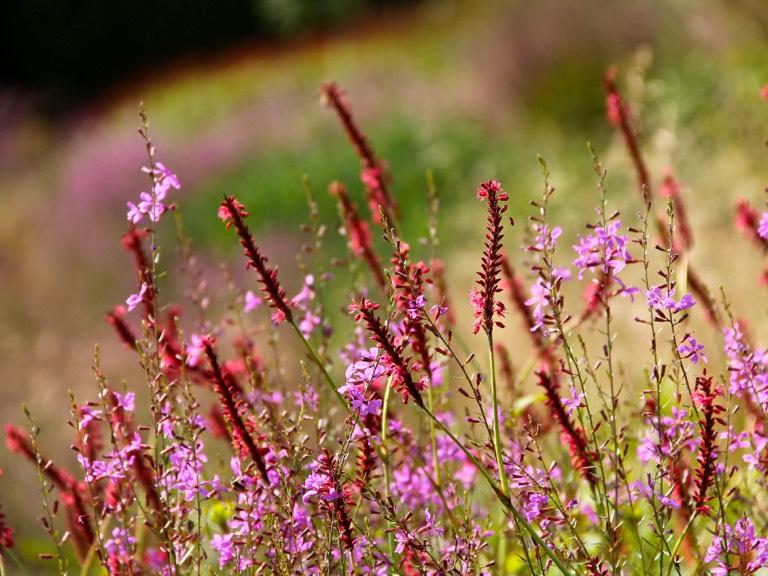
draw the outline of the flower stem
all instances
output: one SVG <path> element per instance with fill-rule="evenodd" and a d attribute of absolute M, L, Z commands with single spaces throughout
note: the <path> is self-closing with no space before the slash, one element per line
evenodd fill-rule
<path fill-rule="evenodd" d="M 692 526 L 694 521 L 697 517 L 698 513 L 698 510 L 695 510 L 688 521 L 683 530 L 679 535 L 671 551 L 671 555 L 669 564 L 667 570 L 667 576 L 671 575 L 673 567 L 675 563 L 674 559 L 679 549 L 689 530 Z"/>
<path fill-rule="evenodd" d="M 388 404 L 391 393 L 392 385 L 392 377 L 390 376 L 387 380 L 383 401 L 381 425 L 381 435 L 382 449 L 384 456 L 383 461 L 385 486 L 384 487 L 385 497 L 388 501 L 390 497 L 391 467 L 389 453 L 386 442 L 388 431 Z M 387 535 L 389 558 L 392 563 L 395 559 L 395 552 L 394 531 L 388 531 Z M 391 574 L 391 565 L 388 565 L 387 574 Z"/>
<path fill-rule="evenodd" d="M 359 426 L 361 424 L 356 414 L 352 411 L 343 395 L 338 390 L 332 377 L 328 371 L 323 361 L 320 357 L 315 349 L 307 339 L 293 320 L 289 320 L 289 323 L 296 333 L 314 362 L 320 370 L 325 380 L 338 399 L 348 412 L 354 416 Z"/>
<path fill-rule="evenodd" d="M 505 495 L 509 495 L 509 487 L 504 466 L 501 442 L 500 423 L 497 390 L 497 384 L 495 362 L 495 357 L 492 333 L 488 332 L 488 338 L 489 360 L 490 367 L 491 389 L 493 411 L 494 415 L 493 426 L 493 441 L 495 454 L 502 491 Z"/>

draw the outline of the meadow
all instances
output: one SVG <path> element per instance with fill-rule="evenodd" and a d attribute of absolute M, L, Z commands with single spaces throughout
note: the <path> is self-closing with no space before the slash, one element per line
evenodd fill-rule
<path fill-rule="evenodd" d="M 0 558 L 7 573 L 137 573 L 626 574 L 756 574 L 767 564 L 765 366 L 762 292 L 766 279 L 765 179 L 768 68 L 761 20 L 748 9 L 679 2 L 665 12 L 629 3 L 608 14 L 636 25 L 632 34 L 615 32 L 609 20 L 570 13 L 575 39 L 560 41 L 546 23 L 558 1 L 539 10 L 489 2 L 480 8 L 459 2 L 448 9 L 428 2 L 415 16 L 362 25 L 340 38 L 202 64 L 174 77 L 149 80 L 82 118 L 78 128 L 55 133 L 30 121 L 18 127 L 13 166 L 2 181 L 4 280 L 12 297 L 3 304 L 3 420 L 9 422 L 0 467 Z"/>

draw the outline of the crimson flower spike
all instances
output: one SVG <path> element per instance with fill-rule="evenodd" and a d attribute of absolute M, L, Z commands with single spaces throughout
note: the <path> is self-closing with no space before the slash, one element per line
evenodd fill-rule
<path fill-rule="evenodd" d="M 4 550 L 12 548 L 14 544 L 14 531 L 6 522 L 5 515 L 0 508 L 0 556 L 2 556 Z M 2 476 L 2 469 L 0 469 L 0 476 Z"/>
<path fill-rule="evenodd" d="M 111 325 L 115 331 L 119 339 L 129 348 L 135 351 L 136 349 L 137 338 L 128 324 L 125 319 L 125 310 L 122 306 L 118 306 L 113 310 L 107 313 L 106 317 L 107 323 Z"/>
<path fill-rule="evenodd" d="M 333 108 L 337 114 L 348 137 L 361 161 L 362 169 L 361 178 L 366 188 L 368 196 L 369 207 L 373 221 L 377 224 L 381 222 L 380 207 L 389 223 L 394 223 L 399 216 L 397 204 L 392 197 L 388 188 L 389 175 L 385 171 L 381 162 L 375 155 L 365 136 L 354 120 L 348 103 L 341 89 L 334 82 L 325 82 L 321 88 L 321 93 L 326 104 Z"/>
<path fill-rule="evenodd" d="M 374 475 L 377 461 L 376 454 L 368 434 L 361 434 L 358 439 L 358 443 L 359 447 L 358 454 L 356 461 L 357 467 L 357 476 L 355 480 L 355 484 L 358 488 L 363 489 L 368 486 Z M 370 429 L 371 427 L 366 424 L 366 427 Z"/>
<path fill-rule="evenodd" d="M 595 473 L 595 463 L 596 455 L 589 449 L 587 437 L 583 429 L 574 424 L 566 411 L 559 394 L 559 384 L 556 376 L 548 374 L 545 370 L 537 372 L 539 384 L 545 391 L 546 403 L 554 420 L 560 425 L 562 438 L 568 446 L 573 464 L 591 485 L 596 485 L 597 477 Z"/>
<path fill-rule="evenodd" d="M 318 458 L 318 464 L 317 471 L 324 480 L 326 491 L 340 495 L 324 505 L 329 513 L 335 516 L 338 526 L 340 540 L 348 550 L 352 550 L 354 545 L 353 524 L 347 508 L 349 504 L 348 492 L 342 482 L 341 476 L 339 472 L 337 460 L 326 447 Z"/>
<path fill-rule="evenodd" d="M 758 231 L 760 216 L 759 212 L 749 204 L 748 200 L 742 199 L 738 201 L 735 222 L 736 228 L 740 231 L 751 241 L 764 252 L 768 252 L 768 241 L 759 235 Z"/>
<path fill-rule="evenodd" d="M 75 546 L 81 559 L 86 556 L 95 538 L 94 532 L 89 520 L 90 516 L 86 507 L 86 499 L 87 495 L 85 486 L 81 483 L 71 474 L 40 455 L 36 454 L 28 435 L 25 430 L 9 424 L 5 427 L 6 445 L 10 451 L 21 455 L 37 466 L 39 456 L 43 473 L 61 491 L 61 501 L 66 509 L 68 522 Z"/>
<path fill-rule="evenodd" d="M 475 316 L 474 333 L 479 332 L 481 326 L 489 337 L 492 333 L 494 324 L 503 328 L 503 324 L 495 319 L 504 317 L 504 304 L 496 299 L 496 294 L 502 291 L 500 287 L 502 260 L 502 244 L 503 234 L 502 217 L 508 207 L 504 204 L 508 199 L 508 195 L 502 188 L 499 182 L 492 180 L 481 184 L 477 190 L 477 195 L 480 200 L 488 200 L 487 232 L 482 261 L 481 269 L 478 273 L 479 278 L 476 282 L 480 288 L 473 289 L 471 296 Z"/>
<path fill-rule="evenodd" d="M 329 188 L 329 193 L 338 199 L 345 223 L 349 250 L 354 255 L 364 259 L 381 289 L 386 293 L 387 281 L 378 258 L 371 244 L 371 234 L 368 224 L 360 218 L 356 207 L 350 198 L 344 185 L 340 182 L 333 182 Z"/>
<path fill-rule="evenodd" d="M 268 482 L 267 468 L 262 454 L 241 416 L 239 403 L 236 399 L 236 394 L 231 383 L 222 371 L 213 347 L 212 338 L 205 338 L 203 344 L 204 350 L 211 368 L 211 374 L 214 388 L 220 399 L 223 413 L 231 428 L 230 432 L 233 444 L 238 454 L 242 456 L 246 453 L 257 467 L 264 480 Z"/>
<path fill-rule="evenodd" d="M 713 379 L 705 373 L 696 378 L 694 400 L 699 407 L 701 415 L 699 422 L 701 441 L 697 458 L 698 464 L 696 471 L 696 492 L 694 496 L 694 503 L 698 511 L 708 514 L 710 509 L 707 503 L 712 497 L 707 495 L 708 491 L 713 483 L 718 457 L 716 424 L 727 425 L 720 415 L 726 408 L 716 403 L 721 390 L 717 386 L 713 386 Z"/>
<path fill-rule="evenodd" d="M 620 94 L 615 82 L 616 72 L 615 68 L 610 68 L 604 76 L 604 83 L 607 96 L 606 102 L 608 119 L 610 123 L 618 128 L 622 134 L 637 175 L 638 184 L 646 206 L 650 206 L 652 202 L 651 185 L 648 169 L 641 152 L 636 134 L 632 126 L 629 111 Z M 707 313 L 707 319 L 716 326 L 722 327 L 719 316 L 716 311 L 716 302 L 702 280 L 689 264 L 687 272 L 688 281 L 692 291 L 704 305 Z M 664 220 L 656 214 L 654 220 L 658 231 L 662 238 L 666 238 L 668 231 Z M 684 208 L 679 216 L 684 226 L 688 227 Z M 672 197 L 676 214 L 682 205 L 678 198 L 679 206 L 674 204 L 676 198 Z M 688 230 L 688 241 L 691 241 L 690 230 Z"/>
<path fill-rule="evenodd" d="M 259 277 L 261 288 L 271 307 L 275 309 L 273 320 L 276 324 L 285 321 L 293 322 L 293 318 L 286 294 L 279 282 L 277 276 L 277 268 L 270 266 L 266 257 L 262 255 L 255 243 L 252 235 L 244 221 L 248 214 L 243 205 L 233 196 L 226 196 L 220 205 L 218 213 L 219 217 L 225 224 L 227 228 L 234 226 L 248 262 L 248 266 L 255 269 Z"/>
<path fill-rule="evenodd" d="M 430 356 L 427 335 L 421 318 L 412 316 L 409 312 L 409 308 L 418 297 L 423 296 L 423 286 L 425 282 L 425 276 L 429 271 L 424 262 L 412 263 L 408 262 L 410 248 L 407 244 L 397 240 L 393 256 L 391 260 L 393 267 L 392 284 L 394 291 L 394 300 L 399 312 L 403 315 L 404 332 L 414 353 L 418 355 L 423 371 L 431 381 L 432 376 Z"/>
<path fill-rule="evenodd" d="M 363 321 L 371 338 L 385 355 L 385 360 L 391 370 L 393 377 L 393 385 L 402 395 L 405 403 L 410 396 L 419 407 L 426 408 L 419 390 L 419 384 L 413 380 L 408 360 L 403 355 L 403 345 L 396 345 L 392 334 L 376 315 L 375 312 L 380 306 L 363 297 L 359 302 L 353 302 L 349 309 L 354 315 L 355 321 Z"/>
<path fill-rule="evenodd" d="M 623 100 L 616 85 L 616 68 L 609 68 L 604 77 L 604 84 L 607 95 L 606 101 L 608 121 L 620 130 L 636 170 L 638 182 L 646 205 L 651 205 L 651 184 L 648 170 L 639 148 L 637 136 L 632 126 L 628 107 Z"/>

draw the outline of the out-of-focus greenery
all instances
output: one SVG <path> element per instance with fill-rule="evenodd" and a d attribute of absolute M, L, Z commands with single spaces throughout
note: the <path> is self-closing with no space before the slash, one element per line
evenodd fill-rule
<path fill-rule="evenodd" d="M 256 40 L 279 45 L 287 35 L 327 32 L 372 11 L 415 2 L 400 0 L 229 0 L 223 3 L 212 0 L 136 0 L 129 2 L 83 2 L 73 5 L 53 0 L 10 2 L 0 23 L 0 50 L 7 58 L 0 74 L 0 82 L 31 91 L 46 109 L 62 114 L 89 98 L 97 97 L 114 83 L 153 68 L 157 69 L 173 58 L 193 58 Z"/>

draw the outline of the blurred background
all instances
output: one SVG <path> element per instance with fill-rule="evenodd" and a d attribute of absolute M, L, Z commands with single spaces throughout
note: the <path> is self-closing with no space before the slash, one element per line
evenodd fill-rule
<path fill-rule="evenodd" d="M 80 398 L 93 397 L 92 354 L 99 342 L 109 376 L 139 387 L 134 358 L 117 344 L 103 314 L 135 290 L 135 275 L 118 239 L 126 227 L 125 206 L 146 186 L 144 146 L 137 133 L 139 101 L 145 101 L 158 159 L 178 173 L 184 188 L 172 192 L 203 268 L 216 276 L 222 261 L 241 271 L 237 245 L 214 215 L 222 194 L 235 194 L 250 208 L 254 230 L 293 291 L 301 285 L 294 259 L 303 238 L 298 225 L 307 218 L 302 176 L 308 175 L 318 196 L 322 218 L 329 224 L 328 243 L 343 251 L 336 229 L 336 211 L 325 190 L 333 179 L 343 179 L 360 202 L 359 164 L 331 112 L 320 105 L 318 88 L 325 79 L 339 81 L 379 155 L 388 161 L 404 216 L 403 233 L 414 245 L 426 233 L 425 172 L 433 170 L 442 200 L 440 235 L 457 314 L 466 319 L 470 312 L 465 298 L 482 244 L 481 209 L 473 194 L 478 181 L 498 177 L 511 195 L 512 212 L 521 224 L 542 187 L 536 153 L 547 158 L 557 190 L 551 214 L 565 228 L 564 249 L 592 216 L 598 198 L 587 142 L 592 142 L 607 167 L 610 203 L 630 222 L 640 206 L 631 168 L 619 139 L 606 123 L 601 77 L 608 66 L 618 65 L 620 83 L 631 104 L 655 183 L 670 166 L 682 182 L 697 243 L 691 258 L 712 288 L 725 284 L 741 315 L 765 312 L 757 297 L 762 258 L 733 228 L 736 199 L 745 198 L 762 207 L 767 180 L 768 103 L 760 95 L 768 79 L 768 6 L 760 0 L 540 0 L 536 2 L 489 0 L 138 0 L 127 2 L 28 0 L 4 6 L 0 36 L 0 422 L 25 423 L 21 406 L 26 401 L 41 425 L 45 453 L 69 462 L 66 389 L 72 388 Z M 18 534 L 20 556 L 31 559 L 39 537 L 36 482 L 28 463 L 15 460 L 4 447 L 0 447 L 0 500 Z M 520 229 L 507 234 L 512 248 L 523 242 Z M 175 274 L 176 254 L 170 248 L 165 263 Z M 173 246 L 173 227 L 161 232 Z M 169 291 L 184 292 L 169 279 Z"/>

